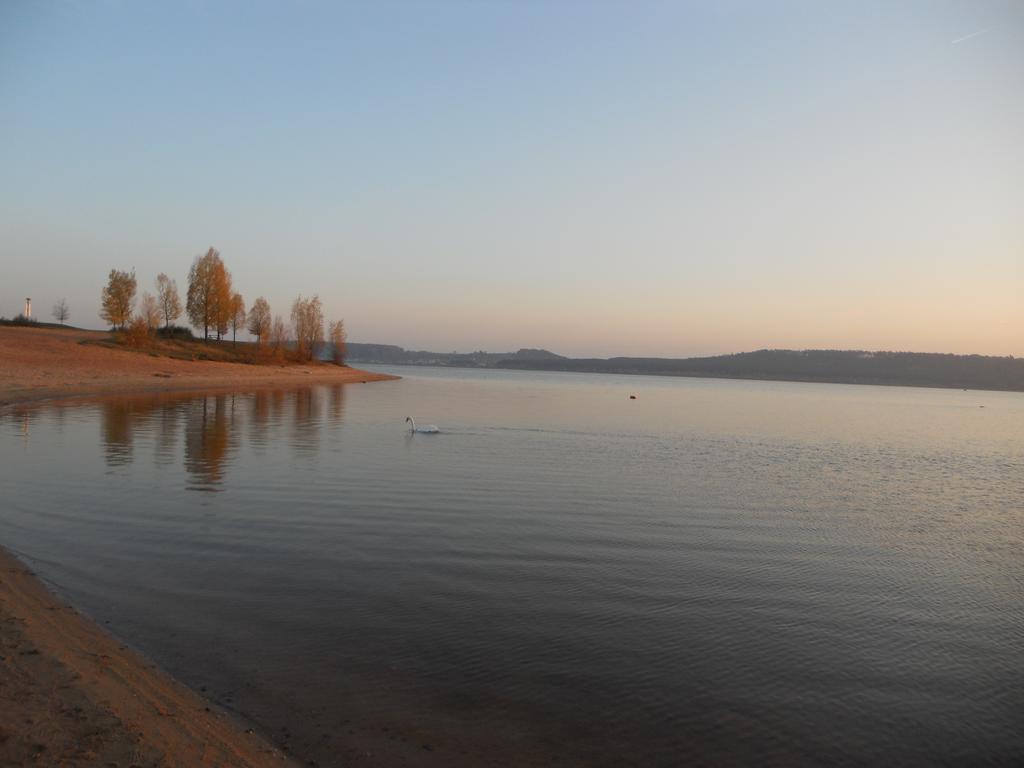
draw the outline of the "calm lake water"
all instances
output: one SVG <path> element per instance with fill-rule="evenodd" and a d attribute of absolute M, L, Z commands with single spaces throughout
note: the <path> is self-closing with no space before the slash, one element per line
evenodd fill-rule
<path fill-rule="evenodd" d="M 129 398 L 7 411 L 0 424 L 0 538 L 71 602 L 187 683 L 255 724 L 301 759 L 322 765 L 562 765 L 1019 764 L 1024 760 L 1024 394 L 901 388 L 402 368 L 398 382 L 224 395 Z M 441 426 L 440 435 L 408 435 L 405 415 Z"/>

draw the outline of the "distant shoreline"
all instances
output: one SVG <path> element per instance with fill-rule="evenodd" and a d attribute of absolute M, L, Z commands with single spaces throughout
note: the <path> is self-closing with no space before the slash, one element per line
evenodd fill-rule
<path fill-rule="evenodd" d="M 835 384 L 1024 392 L 1024 359 L 975 355 L 853 350 L 768 350 L 695 358 L 641 358 L 637 357 L 589 358 L 566 358 L 545 350 L 525 349 L 508 353 L 477 352 L 464 354 L 408 351 L 396 346 L 352 343 L 348 345 L 351 360 L 359 363 L 487 370 L 512 370 L 569 373 L 582 373 Z"/>
<path fill-rule="evenodd" d="M 139 351 L 112 348 L 93 343 L 109 338 L 107 333 L 74 329 L 0 327 L 0 408 L 48 400 L 191 391 L 226 391 L 275 387 L 292 387 L 313 384 L 349 384 L 393 380 L 400 377 L 325 363 L 248 365 L 239 363 L 175 359 Z"/>
<path fill-rule="evenodd" d="M 457 365 L 363 361 L 352 361 L 358 364 L 385 365 L 390 367 L 431 368 L 462 370 L 501 371 L 512 371 L 542 373 L 564 373 L 594 375 L 633 376 L 674 379 L 701 379 L 731 381 L 754 381 L 788 383 L 829 384 L 859 386 L 878 386 L 912 388 L 987 391 L 996 392 L 1024 393 L 1024 388 L 971 386 L 963 387 L 952 385 L 895 382 L 882 380 L 871 380 L 777 377 L 746 375 L 727 375 L 719 373 L 688 373 L 650 372 L 623 370 L 602 370 L 530 367 L 522 366 L 487 366 Z"/>

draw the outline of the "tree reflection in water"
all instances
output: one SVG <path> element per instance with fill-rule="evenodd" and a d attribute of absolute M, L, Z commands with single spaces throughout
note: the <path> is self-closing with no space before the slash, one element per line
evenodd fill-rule
<path fill-rule="evenodd" d="M 190 490 L 221 491 L 228 469 L 244 437 L 256 451 L 266 450 L 274 427 L 288 425 L 289 444 L 295 451 L 308 455 L 319 450 L 323 425 L 338 426 L 343 421 L 345 394 L 343 384 L 329 387 L 310 387 L 292 390 L 268 389 L 242 394 L 168 394 L 102 399 L 93 406 L 99 411 L 104 459 L 110 469 L 131 465 L 142 446 L 152 446 L 154 460 L 159 464 L 171 464 L 181 449 Z M 18 418 L 27 426 L 38 413 L 76 406 L 51 404 L 34 406 L 18 411 Z M 178 437 L 183 431 L 184 438 L 180 449 Z"/>
<path fill-rule="evenodd" d="M 318 389 L 307 388 L 290 393 L 293 400 L 293 421 L 291 433 L 291 445 L 297 453 L 308 455 L 316 452 L 319 444 L 320 420 L 320 398 Z"/>
<path fill-rule="evenodd" d="M 101 401 L 100 405 L 101 437 L 103 443 L 107 465 L 112 468 L 132 463 L 133 455 L 133 440 L 139 422 L 155 408 L 134 399 L 119 398 Z"/>
<path fill-rule="evenodd" d="M 327 388 L 329 401 L 327 415 L 327 422 L 330 427 L 335 427 L 340 426 L 343 421 L 344 411 L 345 389 L 345 385 L 336 384 Z"/>
<path fill-rule="evenodd" d="M 157 406 L 156 418 L 158 422 L 155 438 L 156 442 L 155 448 L 157 461 L 162 464 L 166 464 L 172 462 L 175 456 L 180 417 L 184 403 L 176 399 L 164 403 L 162 407 Z"/>
<path fill-rule="evenodd" d="M 194 490 L 218 491 L 223 478 L 231 445 L 230 420 L 230 401 L 227 395 L 212 395 L 189 402 L 185 422 L 185 468 L 192 477 Z"/>

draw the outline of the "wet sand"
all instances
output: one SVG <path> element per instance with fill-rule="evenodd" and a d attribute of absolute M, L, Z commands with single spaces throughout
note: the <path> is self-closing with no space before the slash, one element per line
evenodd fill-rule
<path fill-rule="evenodd" d="M 250 365 L 239 363 L 182 360 L 135 351 L 110 348 L 91 343 L 109 338 L 106 332 L 48 328 L 0 327 L 0 406 L 22 402 L 68 397 L 192 390 L 216 391 L 317 384 L 359 383 L 392 379 L 397 377 L 323 363 L 274 365 Z"/>
<path fill-rule="evenodd" d="M 19 560 L 0 550 L 0 765 L 122 766 L 290 766 L 291 762 L 258 734 L 250 732 L 108 634 L 55 597 Z"/>

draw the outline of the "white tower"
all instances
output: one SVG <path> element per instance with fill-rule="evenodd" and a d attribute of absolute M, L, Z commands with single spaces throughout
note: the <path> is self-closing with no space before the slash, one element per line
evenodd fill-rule
<path fill-rule="evenodd" d="M 25 318 L 30 319 L 31 317 L 31 298 L 25 298 L 25 307 L 24 314 Z"/>

